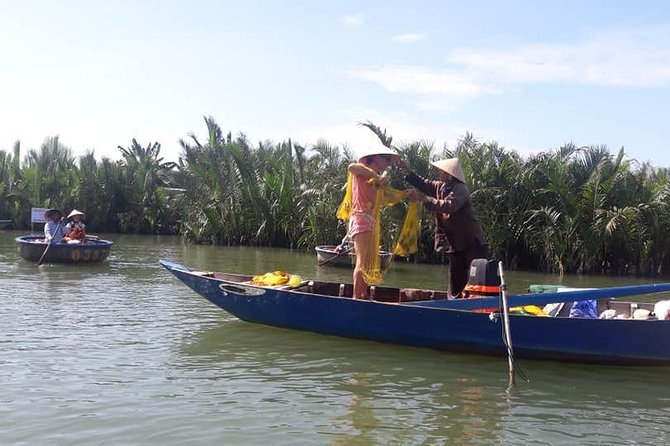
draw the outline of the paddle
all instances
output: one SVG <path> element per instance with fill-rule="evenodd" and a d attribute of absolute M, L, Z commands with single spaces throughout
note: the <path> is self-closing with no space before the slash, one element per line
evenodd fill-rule
<path fill-rule="evenodd" d="M 509 307 L 532 305 L 542 306 L 551 303 L 562 303 L 604 298 L 614 298 L 655 293 L 670 291 L 670 283 L 614 287 L 570 291 L 555 293 L 540 293 L 512 295 L 507 298 Z M 405 305 L 451 309 L 468 310 L 491 308 L 497 308 L 499 303 L 499 297 L 472 298 L 423 302 L 407 302 Z"/>
<path fill-rule="evenodd" d="M 349 253 L 353 248 L 353 245 L 352 245 L 341 251 L 334 256 L 330 257 L 327 259 L 323 261 L 317 263 L 317 266 L 322 266 L 344 255 Z"/>
<path fill-rule="evenodd" d="M 37 265 L 40 266 L 45 256 L 53 242 L 55 236 L 59 231 L 62 225 L 63 221 L 63 219 L 61 219 L 58 224 L 56 229 L 49 242 L 38 262 Z"/>

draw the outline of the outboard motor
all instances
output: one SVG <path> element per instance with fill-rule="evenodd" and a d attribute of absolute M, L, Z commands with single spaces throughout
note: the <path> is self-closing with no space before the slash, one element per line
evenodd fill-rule
<path fill-rule="evenodd" d="M 470 267 L 468 282 L 465 287 L 463 293 L 463 297 L 467 298 L 488 297 L 492 297 L 499 296 L 501 282 L 498 270 L 498 260 L 494 259 L 489 260 L 480 258 L 472 261 Z"/>

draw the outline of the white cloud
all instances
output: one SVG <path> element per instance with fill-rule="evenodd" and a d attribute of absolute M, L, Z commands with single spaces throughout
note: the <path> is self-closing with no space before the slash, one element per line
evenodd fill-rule
<path fill-rule="evenodd" d="M 347 15 L 343 16 L 340 18 L 340 22 L 346 26 L 360 26 L 364 24 L 364 15 L 362 14 L 357 14 L 353 15 Z"/>
<path fill-rule="evenodd" d="M 393 138 L 393 144 L 399 146 L 420 141 L 433 145 L 435 155 L 439 155 L 444 147 L 453 149 L 469 131 L 481 142 L 496 141 L 507 149 L 514 150 L 523 156 L 546 149 L 546 147 L 530 148 L 526 146 L 526 134 L 518 134 L 508 128 L 489 127 L 476 123 L 442 119 L 436 120 L 427 120 L 425 116 L 405 111 L 386 111 L 370 108 L 352 108 L 338 111 L 340 117 L 334 124 L 321 126 L 317 125 L 293 127 L 288 130 L 294 142 L 309 147 L 322 138 L 332 145 L 349 147 L 353 153 L 357 154 L 374 144 L 379 144 L 378 138 L 368 129 L 357 123 L 370 121 L 384 130 Z"/>
<path fill-rule="evenodd" d="M 497 77 L 501 83 L 536 83 L 559 82 L 600 86 L 651 87 L 666 86 L 670 85 L 670 27 L 656 27 L 644 29 L 609 31 L 603 32 L 581 42 L 570 44 L 542 43 L 521 45 L 500 51 L 492 50 L 457 49 L 446 58 L 449 65 L 460 66 L 462 70 L 476 73 L 481 79 L 491 79 Z"/>
<path fill-rule="evenodd" d="M 349 76 L 377 83 L 390 92 L 412 94 L 418 96 L 417 107 L 431 109 L 450 109 L 461 103 L 465 99 L 474 98 L 484 95 L 492 95 L 501 93 L 502 89 L 491 82 L 475 78 L 463 71 L 444 69 L 435 69 L 427 67 L 406 65 L 386 65 L 382 66 L 350 70 L 346 72 Z"/>
<path fill-rule="evenodd" d="M 425 39 L 425 34 L 419 33 L 407 33 L 393 36 L 392 39 L 394 42 L 405 43 L 410 43 L 420 41 Z"/>
<path fill-rule="evenodd" d="M 434 124 L 423 121 L 411 114 L 403 111 L 393 112 L 383 112 L 375 109 L 355 108 L 356 109 L 341 110 L 342 119 L 339 123 L 328 126 L 312 126 L 293 129 L 291 135 L 299 135 L 295 140 L 307 145 L 316 143 L 319 138 L 324 139 L 332 144 L 341 146 L 346 145 L 356 154 L 373 144 L 379 144 L 379 140 L 373 132 L 357 123 L 370 121 L 381 128 L 388 130 L 388 134 L 393 137 L 393 144 L 400 145 L 421 140 L 434 144 L 435 151 L 440 152 L 444 145 L 453 146 L 457 143 L 458 139 L 464 136 L 467 131 L 477 131 L 478 136 L 483 135 L 478 131 L 484 129 L 467 128 L 463 124 L 451 122 L 440 121 L 440 123 Z M 486 131 L 484 135 L 492 135 L 495 133 Z"/>
<path fill-rule="evenodd" d="M 425 109 L 445 108 L 444 103 L 453 108 L 463 101 L 485 95 L 496 95 L 528 83 L 562 83 L 614 87 L 670 87 L 670 25 L 599 31 L 576 43 L 549 43 L 545 42 L 521 44 L 501 49 L 458 48 L 447 54 L 444 66 L 425 66 L 397 63 L 350 69 L 345 72 L 351 77 L 377 83 L 390 92 L 415 95 L 417 107 Z"/>

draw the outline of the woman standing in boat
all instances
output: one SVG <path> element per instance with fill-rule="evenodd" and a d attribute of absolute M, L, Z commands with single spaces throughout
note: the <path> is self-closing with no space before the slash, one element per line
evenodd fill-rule
<path fill-rule="evenodd" d="M 84 213 L 75 209 L 67 216 L 68 223 L 65 228 L 66 237 L 65 235 L 64 239 L 69 243 L 83 243 L 85 240 L 85 225 L 82 221 L 85 217 Z"/>
<path fill-rule="evenodd" d="M 50 243 L 62 243 L 65 232 L 63 225 L 63 212 L 57 209 L 50 209 L 45 212 L 44 217 L 46 221 L 44 228 L 45 242 Z"/>
<path fill-rule="evenodd" d="M 349 165 L 348 172 L 347 190 L 343 201 L 337 213 L 338 218 L 349 221 L 348 237 L 353 241 L 356 254 L 356 263 L 353 273 L 353 298 L 360 299 L 369 299 L 367 284 L 379 282 L 380 277 L 375 277 L 381 273 L 373 266 L 379 255 L 379 208 L 381 204 L 377 191 L 389 184 L 385 172 L 391 165 L 395 165 L 400 159 L 396 153 L 385 147 L 381 146 L 367 151 L 359 158 L 358 162 Z"/>
<path fill-rule="evenodd" d="M 434 241 L 434 249 L 438 252 L 446 252 L 449 260 L 449 293 L 452 298 L 461 297 L 461 293 L 467 284 L 470 265 L 473 259 L 487 257 L 487 247 L 485 237 L 479 222 L 473 210 L 469 191 L 465 183 L 465 176 L 459 160 L 455 157 L 430 163 L 437 169 L 439 181 L 429 180 L 409 171 L 404 179 L 418 189 L 411 189 L 407 192 L 410 200 L 423 202 L 426 209 L 435 214 L 436 221 Z M 401 161 L 400 168 L 408 169 L 406 164 Z"/>

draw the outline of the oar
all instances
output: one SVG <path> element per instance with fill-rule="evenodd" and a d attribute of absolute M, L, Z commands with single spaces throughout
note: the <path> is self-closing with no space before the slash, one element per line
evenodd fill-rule
<path fill-rule="evenodd" d="M 514 307 L 528 305 L 536 305 L 540 306 L 552 303 L 562 303 L 605 298 L 614 298 L 670 291 L 670 283 L 653 284 L 602 288 L 554 293 L 540 293 L 513 295 L 507 298 L 509 307 Z M 471 298 L 422 302 L 409 302 L 404 305 L 409 305 L 450 309 L 469 310 L 492 308 L 497 308 L 499 304 L 498 297 L 487 297 L 483 298 Z"/>
<path fill-rule="evenodd" d="M 44 258 L 51 245 L 53 242 L 55 236 L 59 231 L 61 227 L 62 223 L 62 218 L 59 224 L 58 224 L 54 234 L 52 236 L 48 244 L 39 260 L 37 264 L 39 266 L 41 265 Z"/>
<path fill-rule="evenodd" d="M 353 246 L 351 246 L 341 251 L 336 255 L 331 257 L 323 261 L 317 263 L 317 266 L 322 266 L 344 255 L 349 253 L 353 248 Z"/>

